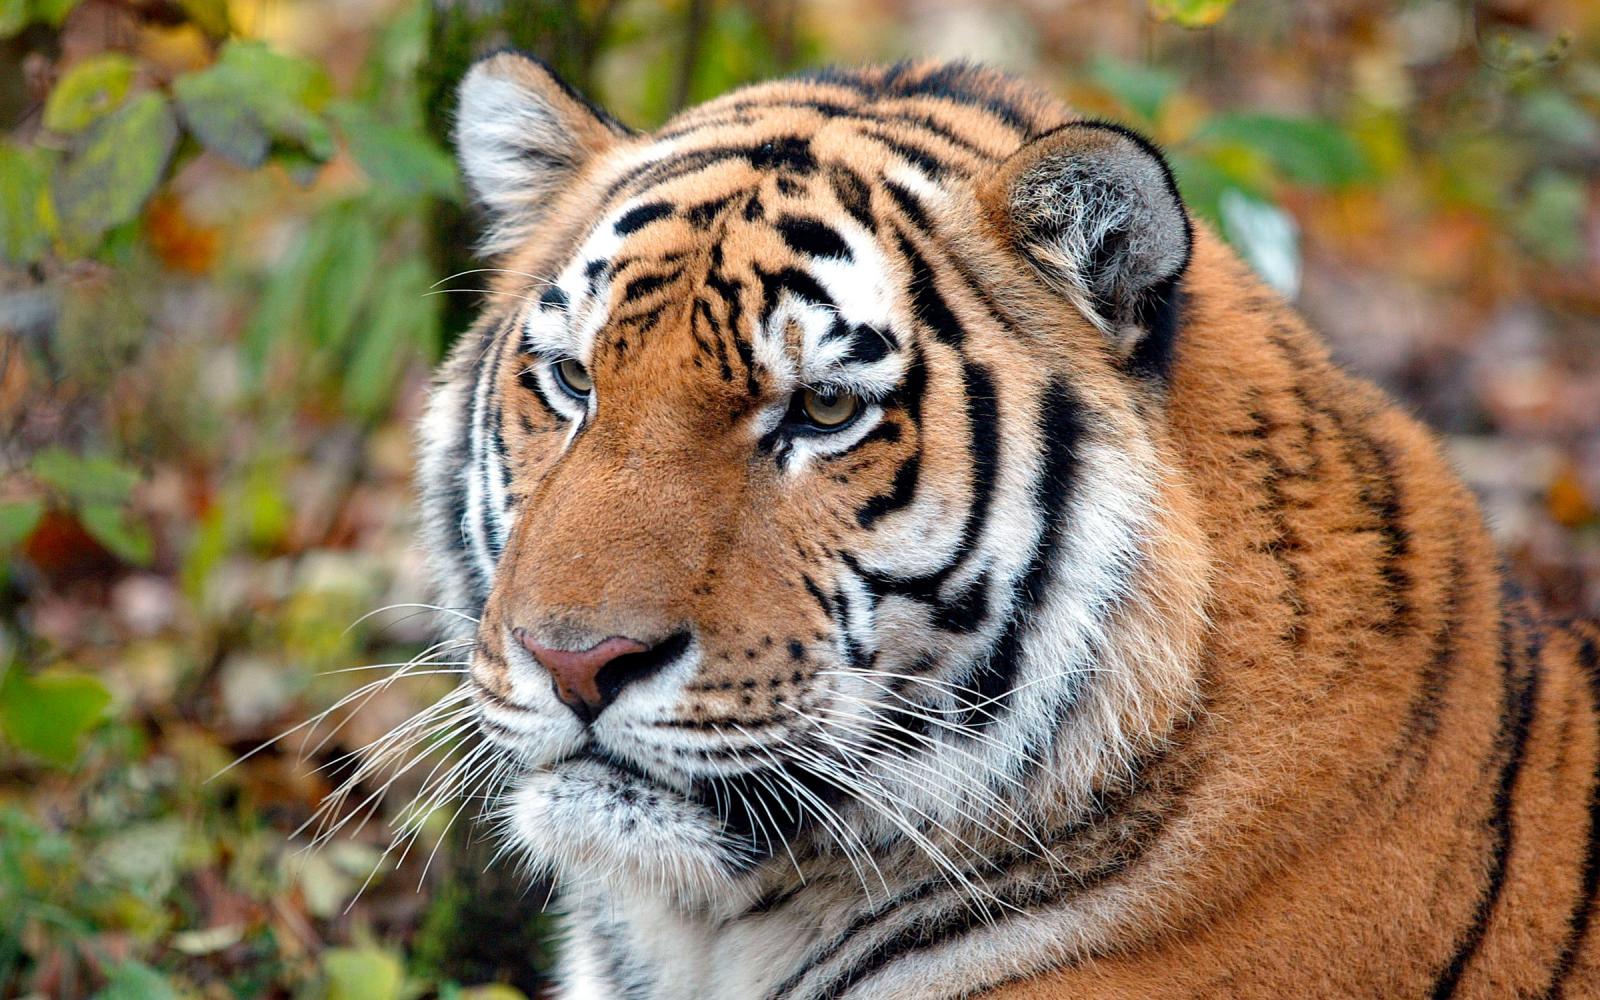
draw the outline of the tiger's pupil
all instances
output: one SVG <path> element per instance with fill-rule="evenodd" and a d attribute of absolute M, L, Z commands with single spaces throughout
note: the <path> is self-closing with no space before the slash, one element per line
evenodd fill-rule
<path fill-rule="evenodd" d="M 562 388 L 572 395 L 580 397 L 586 396 L 594 389 L 593 379 L 581 363 L 573 359 L 565 359 L 552 366 L 555 375 Z"/>
<path fill-rule="evenodd" d="M 850 393 L 828 394 L 821 393 L 811 390 L 804 390 L 801 401 L 801 410 L 811 422 L 822 428 L 836 428 L 845 424 L 855 415 L 859 407 L 859 399 Z"/>

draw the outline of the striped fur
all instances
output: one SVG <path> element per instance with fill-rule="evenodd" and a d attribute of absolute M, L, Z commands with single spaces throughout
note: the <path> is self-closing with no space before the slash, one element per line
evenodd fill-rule
<path fill-rule="evenodd" d="M 1157 154 L 1124 133 L 1071 131 L 1069 111 L 1026 85 L 980 68 L 928 63 L 818 73 L 736 91 L 639 136 L 603 117 L 532 60 L 504 53 L 479 65 L 464 85 L 459 139 L 469 180 L 489 211 L 498 295 L 443 369 L 423 429 L 422 479 L 430 548 L 446 603 L 479 611 L 473 666 L 485 734 L 520 770 L 501 819 L 512 855 L 558 879 L 566 929 L 564 997 L 686 998 L 1600 997 L 1600 933 L 1590 929 L 1600 875 L 1600 629 L 1551 623 L 1504 582 L 1475 504 L 1429 435 L 1373 389 L 1332 365 L 1319 341 L 1202 226 L 1191 233 Z M 674 653 L 586 727 L 560 703 L 512 628 L 572 649 L 618 634 L 669 644 Z M 830 434 L 797 431 L 789 401 L 807 387 L 854 393 L 866 402 L 855 423 Z M 588 398 L 563 393 L 551 364 L 581 361 L 596 384 Z M 1041 184 L 1080 184 L 1069 204 Z"/>

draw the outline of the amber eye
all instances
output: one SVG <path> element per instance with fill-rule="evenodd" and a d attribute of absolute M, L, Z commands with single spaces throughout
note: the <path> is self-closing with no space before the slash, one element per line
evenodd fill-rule
<path fill-rule="evenodd" d="M 551 369 L 556 380 L 564 391 L 577 398 L 585 398 L 592 392 L 594 385 L 591 375 L 580 362 L 574 359 L 566 359 L 552 364 Z"/>
<path fill-rule="evenodd" d="M 800 408 L 805 417 L 817 427 L 826 430 L 838 429 L 849 423 L 859 410 L 861 401 L 855 395 L 847 393 L 830 394 L 806 389 L 801 391 Z"/>

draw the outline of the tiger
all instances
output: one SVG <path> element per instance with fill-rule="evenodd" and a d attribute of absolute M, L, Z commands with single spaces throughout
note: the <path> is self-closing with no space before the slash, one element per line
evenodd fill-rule
<path fill-rule="evenodd" d="M 574 1000 L 920 998 L 1600 997 L 1600 672 L 1596 624 L 1552 619 L 1507 577 L 1476 502 L 1434 436 L 1372 385 L 1343 369 L 1289 305 L 1187 208 L 1162 151 L 1131 129 L 1079 115 L 1035 85 L 974 63 L 927 61 L 821 70 L 747 86 L 677 114 L 652 133 L 626 127 L 533 57 L 505 50 L 477 61 L 460 82 L 453 137 L 493 269 L 481 315 L 439 369 L 421 425 L 418 470 L 426 544 L 442 604 L 460 609 L 475 729 L 506 778 L 480 822 L 502 838 L 504 862 L 551 881 L 560 922 L 559 996 Z"/>

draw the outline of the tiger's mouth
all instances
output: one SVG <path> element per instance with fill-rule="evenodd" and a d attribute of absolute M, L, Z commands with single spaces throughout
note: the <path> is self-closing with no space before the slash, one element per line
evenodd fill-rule
<path fill-rule="evenodd" d="M 593 746 L 550 763 L 529 767 L 518 779 L 504 806 L 505 830 L 530 864 L 558 878 L 596 878 L 608 884 L 627 883 L 669 892 L 683 900 L 705 901 L 723 895 L 737 876 L 765 856 L 733 830 L 714 805 L 663 783 L 642 770 Z"/>

